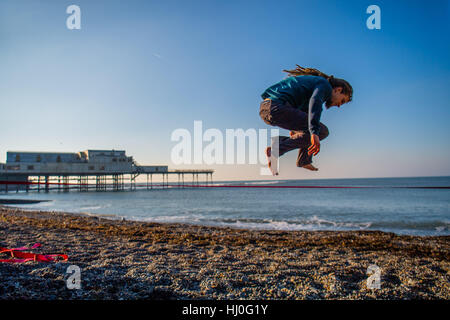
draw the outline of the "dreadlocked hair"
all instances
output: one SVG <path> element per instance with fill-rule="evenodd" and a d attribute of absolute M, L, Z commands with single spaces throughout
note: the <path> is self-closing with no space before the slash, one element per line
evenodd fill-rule
<path fill-rule="evenodd" d="M 352 101 L 353 90 L 351 85 L 344 79 L 336 78 L 332 75 L 328 75 L 315 68 L 306 68 L 302 67 L 297 64 L 295 69 L 291 70 L 282 70 L 288 74 L 288 76 L 299 76 L 306 75 L 319 76 L 324 78 L 328 80 L 332 88 L 338 87 L 342 87 L 342 93 L 349 96 L 349 101 Z"/>

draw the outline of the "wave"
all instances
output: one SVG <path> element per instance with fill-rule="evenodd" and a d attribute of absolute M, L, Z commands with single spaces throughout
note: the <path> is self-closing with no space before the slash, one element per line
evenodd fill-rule
<path fill-rule="evenodd" d="M 418 223 L 417 222 L 407 223 L 399 221 L 384 222 L 366 221 L 335 221 L 314 216 L 300 220 L 287 220 L 263 218 L 209 218 L 200 214 L 191 214 L 189 215 L 165 215 L 153 217 L 132 217 L 131 219 L 137 221 L 171 223 L 181 223 L 246 229 L 263 230 L 307 231 L 328 231 L 377 230 L 402 234 L 435 235 L 448 235 L 450 232 L 450 223 L 446 221 L 438 221 Z"/>
<path fill-rule="evenodd" d="M 317 215 L 304 220 L 288 220 L 266 219 L 253 219 L 245 218 L 229 219 L 231 218 L 223 219 L 217 219 L 217 223 L 224 225 L 234 225 L 241 228 L 263 229 L 267 230 L 271 229 L 276 230 L 349 230 L 365 230 L 371 227 L 372 222 L 340 222 L 317 218 Z"/>
<path fill-rule="evenodd" d="M 279 184 L 286 183 L 286 181 L 280 180 L 273 180 L 275 181 L 269 180 L 271 181 L 236 181 L 218 182 L 214 182 L 213 185 L 216 186 L 220 186 L 239 185 L 262 185 L 275 184 Z"/>
<path fill-rule="evenodd" d="M 382 230 L 386 229 L 390 229 L 426 231 L 435 231 L 441 233 L 450 233 L 450 221 L 433 220 L 428 221 L 382 221 L 374 222 L 372 226 L 373 228 L 382 229 Z"/>
<path fill-rule="evenodd" d="M 153 222 L 182 223 L 207 225 L 214 226 L 220 226 L 233 227 L 249 229 L 270 230 L 352 230 L 356 229 L 361 230 L 365 230 L 371 227 L 372 222 L 338 222 L 322 219 L 315 216 L 309 219 L 305 219 L 304 221 L 290 220 L 265 219 L 257 218 L 209 218 L 202 215 L 173 215 L 167 216 L 148 217 L 138 217 L 134 216 L 129 218 L 136 221 Z"/>
<path fill-rule="evenodd" d="M 103 209 L 109 206 L 87 206 L 85 207 L 81 207 L 78 209 L 84 211 L 91 210 L 96 210 Z"/>
<path fill-rule="evenodd" d="M 286 181 L 277 180 L 275 181 L 255 181 L 242 183 L 245 185 L 261 185 L 276 184 L 285 183 Z"/>

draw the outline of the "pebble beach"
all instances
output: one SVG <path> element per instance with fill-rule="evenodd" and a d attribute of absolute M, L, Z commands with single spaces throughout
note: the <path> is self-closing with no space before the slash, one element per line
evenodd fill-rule
<path fill-rule="evenodd" d="M 132 300 L 155 299 L 159 300 L 202 299 L 439 299 L 450 299 L 450 236 L 408 236 L 376 231 L 279 231 L 239 229 L 179 224 L 138 222 L 59 212 L 32 211 L 0 206 L 0 247 L 13 248 L 41 243 L 43 247 L 29 251 L 44 254 L 67 254 L 70 258 L 65 262 L 40 263 L 31 261 L 24 263 L 0 263 L 0 276 L 2 280 L 0 299 L 5 300 L 27 299 L 52 300 L 86 299 L 91 300 Z M 66 282 L 68 276 L 66 272 L 69 265 L 75 265 L 81 268 L 81 289 L 67 289 Z M 369 265 L 378 265 L 380 272 L 380 288 L 370 288 L 367 284 Z M 8 254 L 1 254 L 0 259 L 8 259 Z"/>

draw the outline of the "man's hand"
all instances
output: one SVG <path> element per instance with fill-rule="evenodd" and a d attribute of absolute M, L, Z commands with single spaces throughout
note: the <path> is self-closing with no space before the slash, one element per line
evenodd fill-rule
<path fill-rule="evenodd" d="M 320 140 L 318 135 L 314 134 L 312 134 L 311 137 L 311 145 L 308 149 L 308 155 L 312 155 L 311 154 L 315 156 L 319 153 L 320 149 Z"/>

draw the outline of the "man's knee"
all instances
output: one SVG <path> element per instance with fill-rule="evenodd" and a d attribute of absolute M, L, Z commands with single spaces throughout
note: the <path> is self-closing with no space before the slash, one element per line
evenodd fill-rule
<path fill-rule="evenodd" d="M 324 125 L 322 123 L 320 128 L 319 135 L 319 139 L 322 140 L 328 137 L 329 135 L 329 131 L 327 127 Z"/>
<path fill-rule="evenodd" d="M 260 108 L 259 114 L 262 120 L 267 124 L 272 125 L 272 119 L 270 107 L 270 101 L 266 100 L 261 103 Z"/>

